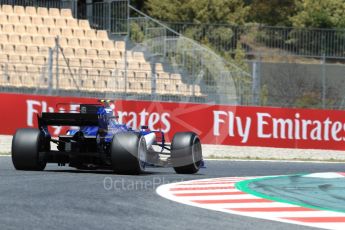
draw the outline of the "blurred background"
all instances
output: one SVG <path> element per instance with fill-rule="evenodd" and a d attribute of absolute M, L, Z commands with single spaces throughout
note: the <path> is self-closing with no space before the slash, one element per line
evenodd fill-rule
<path fill-rule="evenodd" d="M 345 2 L 341 0 L 245 0 L 103 0 L 47 0 L 0 0 L 0 87 L 2 92 L 67 96 L 115 98 L 157 101 L 191 102 L 217 104 L 336 109 L 343 109 L 345 105 L 344 59 L 345 55 Z"/>

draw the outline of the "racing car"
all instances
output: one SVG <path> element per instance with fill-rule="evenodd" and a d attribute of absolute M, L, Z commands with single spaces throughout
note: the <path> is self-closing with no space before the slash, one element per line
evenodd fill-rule
<path fill-rule="evenodd" d="M 173 167 L 176 173 L 185 174 L 196 174 L 203 164 L 201 142 L 197 134 L 190 132 L 179 132 L 174 135 L 171 144 L 166 143 L 165 134 L 161 131 L 155 131 L 149 130 L 147 126 L 141 126 L 139 131 L 118 122 L 118 118 L 110 105 L 111 100 L 100 100 L 95 104 L 80 104 L 80 110 L 76 113 L 54 113 L 44 112 L 38 115 L 38 128 L 28 128 L 18 129 L 13 137 L 12 144 L 12 161 L 15 168 L 19 170 L 41 171 L 45 169 L 47 163 L 56 163 L 60 166 L 68 165 L 77 169 L 83 170 L 102 169 L 111 170 L 118 174 L 140 174 L 145 172 L 146 168 L 150 166 L 167 167 Z M 65 126 L 70 127 L 66 133 L 55 138 L 49 133 L 48 126 Z M 51 145 L 54 142 L 58 147 L 53 151 Z"/>

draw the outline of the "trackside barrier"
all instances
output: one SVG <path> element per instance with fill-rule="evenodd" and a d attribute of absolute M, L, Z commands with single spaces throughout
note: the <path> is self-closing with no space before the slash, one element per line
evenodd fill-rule
<path fill-rule="evenodd" d="M 170 141 L 174 132 L 193 131 L 200 135 L 203 144 L 273 147 L 288 148 L 345 150 L 345 111 L 325 110 L 293 109 L 266 107 L 255 107 L 178 103 L 124 100 L 118 100 L 112 105 L 115 109 L 120 122 L 124 122 L 130 126 L 136 128 L 142 125 L 147 125 L 152 130 L 163 130 Z M 16 94 L 0 94 L 0 106 L 2 110 L 0 122 L 0 134 L 12 135 L 18 127 L 37 127 L 37 114 L 47 111 L 76 112 L 79 103 L 96 103 L 97 99 L 87 98 L 58 97 Z M 66 130 L 59 127 L 53 127 L 51 131 L 55 136 Z"/>

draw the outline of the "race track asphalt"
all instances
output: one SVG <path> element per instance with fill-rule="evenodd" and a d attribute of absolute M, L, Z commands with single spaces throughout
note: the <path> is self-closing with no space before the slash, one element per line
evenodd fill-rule
<path fill-rule="evenodd" d="M 0 157 L 0 230 L 15 229 L 52 229 L 81 229 L 85 230 L 106 229 L 118 230 L 133 229 L 155 229 L 159 230 L 166 229 L 230 229 L 234 230 L 255 229 L 278 229 L 283 230 L 298 229 L 313 229 L 306 227 L 221 213 L 184 205 L 167 200 L 157 195 L 155 191 L 156 187 L 164 183 L 169 183 L 186 180 L 221 177 L 259 176 L 322 172 L 338 172 L 345 171 L 345 164 L 293 163 L 267 162 L 225 161 L 206 161 L 207 167 L 196 175 L 176 175 L 172 169 L 162 168 L 149 169 L 149 173 L 138 176 L 131 176 L 115 175 L 105 171 L 77 171 L 71 168 L 52 165 L 47 166 L 46 171 L 40 172 L 26 172 L 14 170 L 10 157 Z"/>

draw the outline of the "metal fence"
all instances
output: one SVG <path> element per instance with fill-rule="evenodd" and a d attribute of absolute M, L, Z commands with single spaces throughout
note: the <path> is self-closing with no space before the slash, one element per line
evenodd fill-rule
<path fill-rule="evenodd" d="M 167 22 L 165 24 L 182 34 L 195 40 L 203 43 L 222 53 L 225 52 L 234 53 L 239 43 L 248 56 L 270 55 L 291 55 L 318 58 L 323 57 L 335 59 L 345 59 L 345 29 L 320 29 L 304 28 L 282 27 L 277 27 L 258 25 L 245 25 L 241 26 L 220 24 L 205 24 L 183 23 L 171 23 Z"/>
<path fill-rule="evenodd" d="M 88 18 L 92 27 L 98 29 L 108 30 L 111 34 L 124 35 L 128 34 L 128 21 L 129 13 L 128 0 L 115 0 L 117 1 L 103 2 L 97 2 L 92 5 L 92 14 L 89 15 Z"/>
<path fill-rule="evenodd" d="M 202 93 L 206 96 L 206 102 L 222 103 L 226 104 L 249 103 L 252 99 L 242 92 L 251 91 L 251 85 L 250 74 L 239 68 L 230 61 L 227 61 L 207 47 L 201 45 L 191 39 L 185 37 L 156 20 L 130 6 L 126 0 L 116 0 L 107 2 L 93 3 L 93 14 L 89 19 L 93 27 L 99 29 L 106 29 L 113 35 L 125 35 L 127 49 L 136 52 L 140 52 L 144 53 L 146 59 L 152 66 L 161 65 L 162 70 L 157 70 L 152 67 L 152 78 L 153 94 L 160 80 L 155 78 L 158 71 L 162 71 L 171 75 L 177 74 L 183 77 L 181 80 L 192 92 L 199 91 L 194 88 L 201 88 Z M 128 72 L 125 68 L 125 76 Z"/>
<path fill-rule="evenodd" d="M 197 85 L 201 87 L 202 91 L 207 97 L 206 102 L 212 103 L 231 104 L 246 104 L 250 103 L 252 99 L 247 92 L 251 90 L 251 75 L 237 66 L 231 61 L 226 60 L 207 47 L 200 44 L 193 40 L 182 35 L 156 20 L 130 6 L 130 26 L 128 39 L 128 43 L 131 49 L 140 51 L 146 53 L 148 58 L 154 62 L 159 62 L 163 63 L 163 67 L 168 71 L 181 74 L 183 82 L 189 85 Z"/>
<path fill-rule="evenodd" d="M 322 109 L 336 109 L 345 110 L 345 81 L 344 77 L 345 69 L 345 65 L 337 63 L 327 63 L 325 57 L 311 63 L 304 63 L 289 56 L 286 56 L 277 62 L 264 62 L 259 60 L 251 61 L 250 64 L 254 79 L 254 91 L 255 105 L 281 107 L 315 108 Z"/>
<path fill-rule="evenodd" d="M 175 82 L 181 80 L 178 74 L 169 75 L 157 74 L 139 69 L 135 70 L 128 70 L 127 76 L 124 70 L 104 68 L 103 69 L 87 68 L 65 60 L 60 52 L 59 64 L 56 63 L 57 52 L 53 52 L 52 58 L 47 57 L 42 65 L 22 62 L 16 62 L 0 59 L 0 92 L 14 92 L 51 95 L 109 98 L 123 98 L 139 100 L 180 101 L 185 102 L 212 103 L 211 96 L 216 95 L 223 97 L 229 96 L 228 77 L 217 83 L 224 85 L 224 89 L 218 88 L 216 93 L 213 87 L 206 89 L 202 85 L 208 83 L 197 82 L 189 84 L 183 80 L 184 86 L 178 89 L 169 87 Z M 250 105 L 284 107 L 320 108 L 325 109 L 345 109 L 345 82 L 344 78 L 345 66 L 338 64 L 317 63 L 311 64 L 305 64 L 292 61 L 288 58 L 284 61 L 277 63 L 272 63 L 255 61 L 249 63 L 254 79 L 253 90 L 237 93 L 245 98 L 253 99 L 244 104 Z M 159 87 L 162 82 L 167 88 Z M 198 90 L 201 85 L 201 91 Z"/>
<path fill-rule="evenodd" d="M 68 58 L 64 48 L 60 46 L 56 38 L 56 46 L 51 48 L 46 52 L 40 54 L 40 58 L 46 55 L 39 64 L 32 62 L 35 57 L 20 56 L 14 54 L 10 55 L 6 54 L 7 58 L 0 58 L 0 90 L 3 92 L 15 92 L 51 95 L 76 96 L 85 97 L 112 98 L 121 98 L 143 100 L 178 101 L 204 103 L 207 101 L 206 96 L 200 89 L 200 84 L 190 84 L 183 82 L 180 74 L 159 70 L 156 62 L 142 62 L 141 66 L 134 66 L 133 55 L 138 53 L 131 51 L 127 51 L 127 58 L 119 59 L 115 61 L 109 60 L 110 66 L 108 63 L 103 67 L 93 68 L 87 67 L 86 62 L 103 62 L 96 58 L 93 60 L 88 59 Z M 0 46 L 0 54 L 2 54 L 2 50 Z M 15 56 L 16 61 L 13 60 Z"/>

